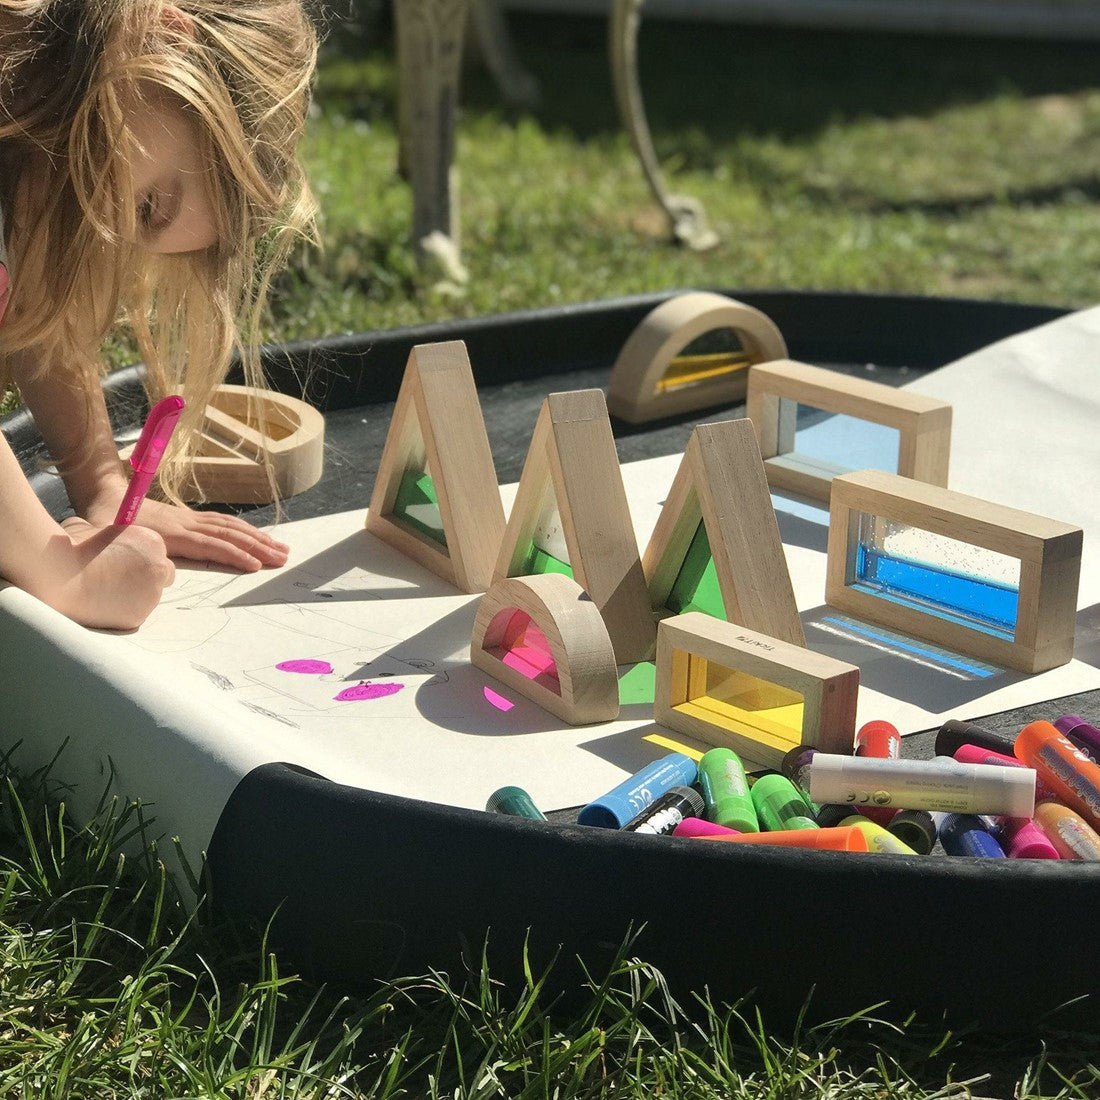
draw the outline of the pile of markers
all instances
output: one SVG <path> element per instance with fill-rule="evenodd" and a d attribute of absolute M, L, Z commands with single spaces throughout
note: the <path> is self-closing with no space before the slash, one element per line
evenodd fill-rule
<path fill-rule="evenodd" d="M 668 754 L 579 810 L 578 824 L 652 834 L 699 838 L 710 842 L 764 844 L 818 849 L 927 855 L 937 847 L 948 855 L 1100 861 L 1100 730 L 1073 714 L 1030 723 L 1013 739 L 968 722 L 949 721 L 938 730 L 933 760 L 901 759 L 899 733 L 889 722 L 870 721 L 857 732 L 853 755 L 825 753 L 801 745 L 786 755 L 779 770 L 748 775 L 738 755 L 728 748 L 711 748 L 697 761 L 682 753 Z M 507 786 L 491 795 L 486 808 L 494 812 L 545 819 L 522 789 Z"/>

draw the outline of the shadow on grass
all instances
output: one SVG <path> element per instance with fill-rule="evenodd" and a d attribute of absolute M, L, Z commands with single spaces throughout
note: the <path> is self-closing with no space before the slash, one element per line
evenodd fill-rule
<path fill-rule="evenodd" d="M 657 146 L 669 134 L 685 167 L 707 167 L 714 144 L 749 136 L 772 136 L 787 141 L 811 138 L 829 125 L 860 117 L 920 117 L 1008 92 L 1031 96 L 1070 94 L 1097 86 L 1098 43 L 1064 42 L 748 26 L 722 21 L 679 22 L 643 18 L 638 44 L 641 82 L 650 124 Z M 606 20 L 601 18 L 512 12 L 506 18 L 517 56 L 539 82 L 543 100 L 531 113 L 546 130 L 568 130 L 581 140 L 593 140 L 620 133 L 608 57 Z M 369 26 L 339 29 L 329 40 L 328 57 L 353 60 L 368 51 L 393 52 L 391 23 L 382 19 Z M 509 112 L 484 67 L 467 61 L 460 101 L 467 112 Z M 364 109 L 361 89 L 341 88 L 349 114 Z M 697 131 L 699 140 L 684 142 L 685 129 Z M 379 89 L 380 94 L 393 93 L 392 83 Z"/>

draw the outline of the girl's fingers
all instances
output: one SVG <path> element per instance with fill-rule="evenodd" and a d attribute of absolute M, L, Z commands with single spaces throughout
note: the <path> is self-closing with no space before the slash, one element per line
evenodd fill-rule
<path fill-rule="evenodd" d="M 221 527 L 245 532 L 266 543 L 284 549 L 288 549 L 284 544 L 276 540 L 269 534 L 255 527 L 239 517 L 234 515 L 214 512 L 195 512 L 191 514 L 195 520 L 205 525 Z"/>
<path fill-rule="evenodd" d="M 249 568 L 253 569 L 265 566 L 278 566 L 286 562 L 289 551 L 287 546 L 235 516 L 229 516 L 218 513 L 192 513 L 184 535 L 190 546 L 198 546 L 214 552 L 207 559 L 225 564 L 244 562 L 243 553 L 254 562 Z M 219 542 L 224 544 L 227 549 L 217 546 Z"/>
<path fill-rule="evenodd" d="M 228 539 L 194 530 L 188 530 L 170 537 L 166 540 L 170 557 L 224 565 L 245 572 L 256 572 L 268 562 L 254 554 L 248 549 Z"/>

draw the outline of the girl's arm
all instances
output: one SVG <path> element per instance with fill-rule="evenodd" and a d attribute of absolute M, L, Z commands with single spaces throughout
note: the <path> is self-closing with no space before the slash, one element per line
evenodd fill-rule
<path fill-rule="evenodd" d="M 61 468 L 69 496 L 76 513 L 100 528 L 112 525 L 129 480 L 118 457 L 101 388 L 97 384 L 87 393 L 64 371 L 47 371 L 19 378 L 21 392 L 52 455 Z M 148 499 L 141 506 L 136 522 L 161 534 L 171 557 L 208 561 L 251 573 L 267 566 L 283 566 L 289 548 L 237 517 L 213 512 L 200 512 Z"/>
<path fill-rule="evenodd" d="M 163 540 L 152 531 L 129 527 L 94 528 L 77 518 L 62 526 L 53 521 L 33 491 L 7 441 L 0 434 L 0 531 L 0 576 L 78 622 L 90 627 L 135 629 L 158 603 L 162 590 L 174 578 L 174 566 L 167 557 Z"/>

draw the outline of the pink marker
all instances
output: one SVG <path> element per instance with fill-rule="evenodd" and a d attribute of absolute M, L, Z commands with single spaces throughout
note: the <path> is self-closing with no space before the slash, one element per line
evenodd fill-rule
<path fill-rule="evenodd" d="M 129 460 L 134 472 L 115 519 L 115 525 L 125 526 L 132 524 L 147 493 L 184 407 L 184 399 L 178 396 L 168 396 L 157 402 L 151 410 Z"/>
<path fill-rule="evenodd" d="M 1007 855 L 1012 858 L 1045 859 L 1059 859 L 1060 855 L 1057 849 L 1032 819 L 1025 820 L 1000 818 L 996 819 L 1005 831 L 1005 850 Z"/>
<path fill-rule="evenodd" d="M 716 836 L 738 834 L 739 830 L 731 829 L 718 824 L 694 817 L 689 816 L 682 819 L 672 830 L 673 836 L 684 837 Z"/>
<path fill-rule="evenodd" d="M 969 744 L 963 744 L 954 752 L 954 759 L 959 762 L 970 764 L 985 764 L 1019 768 L 1028 766 L 1015 757 L 1000 753 L 980 746 Z M 1037 778 L 1036 783 L 1036 799 L 1057 801 L 1057 797 L 1054 791 Z"/>

